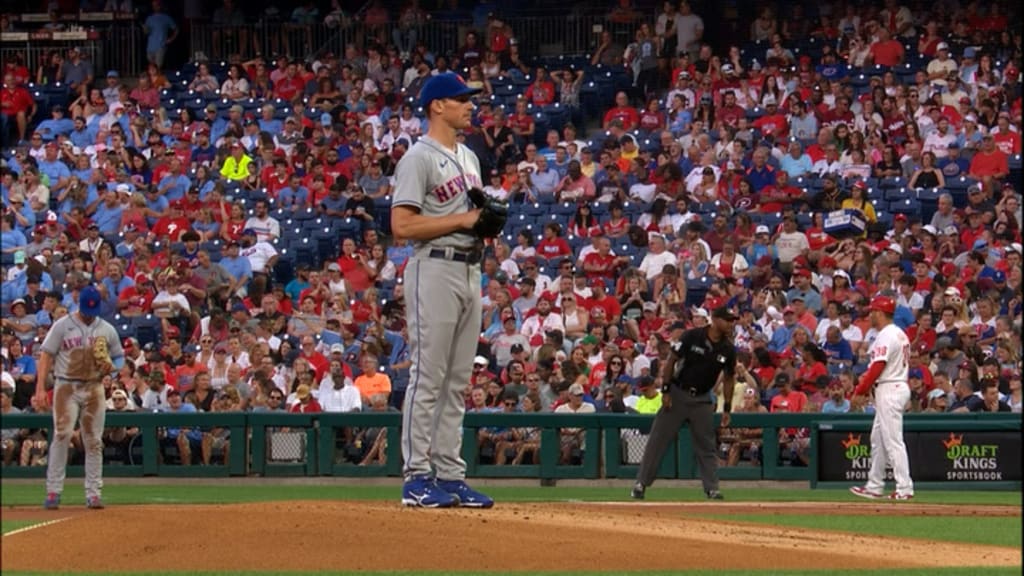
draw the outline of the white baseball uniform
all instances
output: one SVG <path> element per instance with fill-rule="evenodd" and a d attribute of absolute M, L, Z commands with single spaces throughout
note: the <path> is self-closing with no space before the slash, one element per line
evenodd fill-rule
<path fill-rule="evenodd" d="M 910 496 L 914 493 L 906 447 L 903 438 L 903 413 L 911 394 L 908 383 L 910 343 L 904 331 L 894 324 L 889 324 L 879 332 L 871 347 L 871 363 L 884 362 L 885 366 L 878 378 L 875 387 L 875 413 L 871 434 L 871 465 L 865 490 L 879 494 L 884 493 L 886 465 L 891 462 L 896 483 L 896 493 Z"/>

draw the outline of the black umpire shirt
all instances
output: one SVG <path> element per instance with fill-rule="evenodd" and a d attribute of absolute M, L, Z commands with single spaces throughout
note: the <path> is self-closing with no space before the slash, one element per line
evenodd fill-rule
<path fill-rule="evenodd" d="M 708 326 L 685 331 L 679 342 L 671 346 L 677 362 L 675 373 L 679 376 L 671 383 L 684 389 L 695 388 L 697 396 L 709 392 L 716 384 L 720 374 L 723 370 L 730 376 L 734 374 L 736 359 L 735 347 L 731 341 L 724 337 L 717 343 L 711 342 L 708 337 Z M 681 368 L 677 363 L 682 363 Z"/>

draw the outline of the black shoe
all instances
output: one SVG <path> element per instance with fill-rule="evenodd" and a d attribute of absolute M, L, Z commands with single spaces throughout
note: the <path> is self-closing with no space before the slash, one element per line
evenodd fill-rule
<path fill-rule="evenodd" d="M 645 497 L 645 489 L 644 485 L 637 481 L 634 485 L 631 491 L 631 498 L 638 500 L 643 500 Z"/>
<path fill-rule="evenodd" d="M 710 490 L 706 491 L 706 495 L 707 499 L 712 500 L 724 500 L 723 495 L 717 490 Z"/>

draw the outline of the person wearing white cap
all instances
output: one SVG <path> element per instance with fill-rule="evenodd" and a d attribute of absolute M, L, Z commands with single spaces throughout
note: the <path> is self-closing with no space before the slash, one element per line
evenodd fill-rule
<path fill-rule="evenodd" d="M 951 74 L 955 74 L 958 69 L 958 65 L 949 55 L 949 45 L 945 42 L 940 42 L 936 48 L 936 57 L 928 63 L 926 70 L 930 83 L 945 88 L 947 84 L 947 80 Z"/>

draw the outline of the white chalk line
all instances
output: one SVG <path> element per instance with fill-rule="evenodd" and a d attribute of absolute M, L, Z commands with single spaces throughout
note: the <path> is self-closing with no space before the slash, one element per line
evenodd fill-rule
<path fill-rule="evenodd" d="M 23 527 L 3 534 L 3 538 L 5 538 L 33 530 L 50 526 L 72 519 L 70 516 Z"/>

